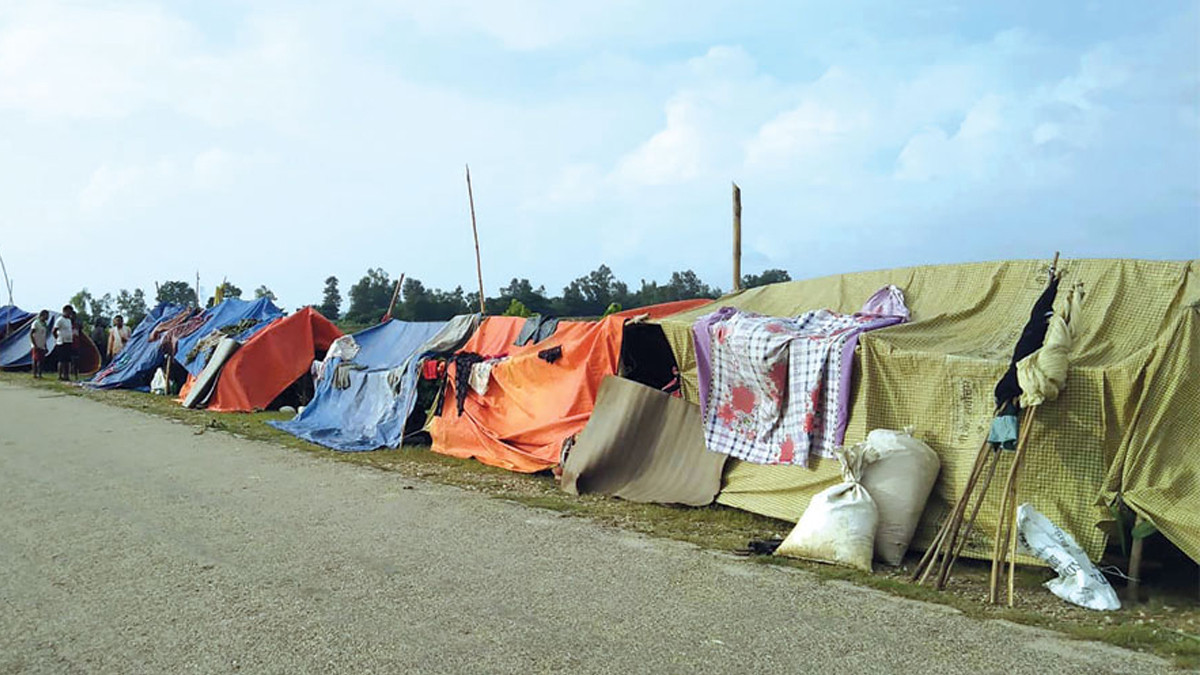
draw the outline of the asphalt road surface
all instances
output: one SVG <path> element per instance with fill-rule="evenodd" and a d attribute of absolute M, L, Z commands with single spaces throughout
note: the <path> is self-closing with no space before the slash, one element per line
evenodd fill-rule
<path fill-rule="evenodd" d="M 678 543 L 625 533 L 582 520 L 214 432 L 198 435 L 193 427 L 79 398 L 0 383 L 0 673 L 765 673 L 1144 673 L 1170 670 L 1157 658 L 1002 622 L 973 620 L 944 607 L 904 600 L 839 582 L 821 583 L 808 573 L 760 565 Z"/>

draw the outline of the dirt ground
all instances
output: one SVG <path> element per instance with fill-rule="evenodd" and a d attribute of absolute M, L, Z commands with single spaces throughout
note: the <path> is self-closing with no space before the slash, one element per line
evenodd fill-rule
<path fill-rule="evenodd" d="M 127 392 L 106 392 L 75 396 L 80 393 L 51 384 L 30 389 L 25 381 L 6 374 L 0 380 L 0 460 L 7 485 L 2 488 L 5 515 L 16 520 L 5 524 L 4 531 L 15 533 L 2 548 L 18 558 L 4 563 L 7 569 L 38 568 L 59 553 L 53 551 L 45 560 L 20 560 L 24 549 L 47 546 L 73 552 L 81 539 L 89 545 L 67 555 L 72 564 L 63 571 L 62 583 L 69 583 L 71 571 L 89 570 L 102 563 L 104 552 L 114 547 L 135 552 L 158 545 L 138 535 L 139 524 L 159 517 L 155 513 L 165 510 L 187 531 L 206 532 L 199 540 L 175 544 L 217 559 L 211 552 L 234 547 L 239 553 L 228 562 L 252 567 L 296 555 L 304 561 L 303 570 L 330 565 L 324 556 L 336 555 L 326 547 L 331 517 L 347 533 L 336 538 L 340 546 L 356 550 L 380 539 L 407 550 L 427 550 L 442 564 L 463 565 L 482 576 L 497 575 L 506 567 L 526 565 L 523 556 L 546 557 L 561 567 L 547 572 L 544 581 L 562 605 L 582 602 L 599 615 L 610 615 L 614 610 L 602 602 L 612 591 L 599 587 L 575 587 L 582 577 L 591 577 L 591 571 L 610 580 L 623 579 L 624 569 L 611 569 L 604 550 L 625 545 L 604 538 L 639 542 L 635 547 L 683 556 L 677 563 L 686 567 L 700 564 L 697 560 L 717 559 L 720 564 L 711 570 L 714 578 L 735 577 L 738 590 L 766 607 L 786 603 L 787 611 L 771 619 L 814 630 L 809 608 L 850 633 L 891 634 L 899 628 L 877 626 L 879 608 L 912 607 L 917 616 L 889 615 L 886 621 L 923 622 L 950 615 L 964 624 L 931 628 L 928 634 L 894 635 L 898 642 L 893 648 L 906 656 L 895 662 L 862 661 L 859 665 L 895 670 L 894 666 L 922 664 L 930 672 L 950 671 L 955 662 L 939 660 L 958 653 L 955 648 L 946 652 L 948 635 L 958 638 L 956 631 L 999 639 L 991 646 L 963 647 L 962 658 L 976 658 L 971 650 L 978 647 L 977 659 L 967 671 L 1044 672 L 1149 672 L 1167 667 L 1165 662 L 1140 657 L 1126 650 L 1094 652 L 1092 643 L 1067 640 L 1054 634 L 1016 626 L 1014 622 L 1057 628 L 1072 636 L 1097 638 L 1138 649 L 1158 652 L 1185 666 L 1193 663 L 1192 655 L 1200 652 L 1200 638 L 1196 638 L 1196 608 L 1168 595 L 1146 604 L 1103 615 L 1068 606 L 1037 586 L 1049 575 L 1040 569 L 1025 572 L 1021 610 L 993 610 L 982 605 L 978 566 L 965 565 L 949 593 L 938 593 L 908 585 L 904 570 L 880 571 L 870 576 L 829 567 L 790 563 L 763 565 L 753 564 L 777 559 L 736 559 L 720 553 L 744 544 L 747 538 L 785 534 L 787 524 L 724 508 L 682 509 L 652 505 L 640 505 L 598 497 L 577 498 L 560 493 L 549 477 L 516 475 L 467 462 L 440 457 L 419 448 L 348 456 L 330 453 L 283 435 L 262 423 L 263 415 L 218 415 L 165 406 L 163 399 Z M 39 571 L 14 576 L 0 597 L 15 610 L 13 624 L 5 627 L 3 634 L 18 636 L 15 642 L 0 649 L 0 653 L 24 654 L 19 661 L 0 661 L 0 672 L 46 671 L 104 671 L 116 663 L 110 672 L 130 672 L 168 663 L 164 661 L 138 661 L 138 655 L 126 654 L 121 661 L 101 659 L 102 649 L 81 661 L 74 660 L 93 651 L 58 653 L 63 645 L 80 641 L 69 632 L 54 633 L 41 643 L 36 638 L 58 622 L 62 613 L 73 616 L 79 613 L 59 600 L 52 588 L 26 595 L 23 584 L 35 584 Z M 72 606 L 81 593 L 98 593 L 94 606 L 78 621 L 103 621 L 110 604 L 126 602 L 112 588 L 140 596 L 139 579 L 178 585 L 179 579 L 163 572 L 163 565 L 195 571 L 187 560 L 168 550 L 163 557 L 140 566 L 136 559 L 125 560 L 132 578 L 100 579 L 97 585 L 71 589 L 68 599 Z M 380 499 L 396 499 L 389 495 L 438 494 L 441 502 L 416 506 L 413 514 L 404 510 L 371 514 L 372 508 L 336 510 L 337 517 L 315 512 L 305 499 L 307 494 L 329 490 L 334 503 L 359 502 L 358 487 L 384 484 Z M 720 626 L 727 637 L 747 631 L 776 635 L 760 625 L 758 608 L 742 617 L 745 625 L 728 622 L 714 598 L 723 597 L 706 576 L 693 580 L 706 590 L 678 609 Z M 523 505 L 514 517 L 570 525 L 568 530 L 536 536 L 527 552 L 497 540 L 504 529 L 492 521 L 494 509 L 515 509 L 514 501 Z M 557 612 L 533 589 L 522 586 L 511 597 L 489 605 L 468 603 L 476 613 L 500 612 L 504 616 L 528 604 L 529 616 L 511 617 L 511 621 L 542 623 Z M 249 483 L 245 476 L 269 476 L 281 466 L 299 474 L 289 477 L 287 495 L 274 490 L 244 505 L 226 496 L 259 486 L 258 482 Z M 721 672 L 732 672 L 751 662 L 763 666 L 787 663 L 788 654 L 739 636 L 744 650 Z M 646 567 L 647 578 L 634 585 L 643 588 L 661 582 L 684 595 L 673 599 L 683 603 L 694 592 L 652 569 L 658 561 L 624 561 L 633 568 Z M 272 570 L 279 575 L 299 574 L 307 584 L 333 598 L 344 583 L 325 574 L 310 575 L 289 565 Z M 210 617 L 194 605 L 199 600 L 185 594 L 180 615 L 200 626 L 216 621 L 226 624 L 242 620 L 219 612 Z M 1001 644 L 1057 645 L 1049 652 L 1082 655 L 1079 660 L 1047 658 L 1045 653 L 1016 648 L 1011 663 L 1006 656 L 987 655 Z M 675 669 L 610 634 L 607 645 L 615 651 L 630 650 L 648 661 L 631 660 L 623 670 L 646 671 L 642 666 L 654 663 Z M 448 560 L 436 553 L 450 541 L 465 540 L 476 543 L 467 559 Z M 495 673 L 520 669 L 507 647 L 498 647 L 494 669 L 478 669 Z M 158 629 L 133 606 L 120 614 L 154 637 Z M 660 616 L 642 600 L 617 593 L 621 602 L 644 612 L 668 622 L 679 620 L 673 616 Z M 179 424 L 135 412 L 89 402 L 86 397 L 174 417 Z M 153 587 L 146 591 L 162 594 L 156 601 L 159 613 L 175 611 L 170 589 Z M 578 542 L 598 537 L 591 553 L 559 559 L 558 550 L 575 551 Z M 815 604 L 806 594 L 829 593 L 841 588 L 836 597 L 821 599 L 837 606 Z M 413 515 L 424 522 L 436 511 L 439 515 L 418 530 L 407 531 Z M 271 598 L 271 603 L 287 602 L 303 604 L 302 600 L 282 592 L 283 596 Z M 237 525 L 206 531 L 213 518 Z M 435 564 L 417 557 L 406 562 L 415 569 Z M 704 671 L 716 672 L 704 662 L 683 660 L 674 665 L 689 663 Z M 439 612 L 456 615 L 464 611 L 451 602 Z M 1011 627 L 1012 635 L 992 635 L 993 626 Z M 65 659 L 73 668 L 50 668 L 54 658 Z M 269 440 L 270 444 L 251 442 L 225 432 Z M 112 531 L 104 529 L 114 513 L 120 527 Z M 901 599 L 896 595 L 937 601 L 938 605 Z M 667 541 L 663 537 L 699 544 L 700 549 Z M 786 591 L 766 580 L 787 578 Z M 395 556 L 393 551 L 372 549 L 371 555 Z M 438 636 L 426 635 L 431 644 L 446 647 Z M 384 614 L 374 617 L 384 624 L 397 620 Z M 785 645 L 793 639 L 789 633 L 776 636 Z M 486 652 L 495 646 L 475 644 L 472 648 Z M 643 539 L 630 531 L 655 535 L 655 539 Z M 235 593 L 239 597 L 252 592 L 248 585 Z M 188 633 L 190 639 L 204 640 L 195 629 Z M 586 632 L 604 631 L 602 627 L 589 624 Z M 267 658 L 248 647 L 264 666 Z M 837 636 L 826 636 L 830 644 L 841 644 Z M 352 659 L 346 662 L 368 667 L 368 662 Z M 569 624 L 579 620 L 564 615 L 560 620 Z M 452 483 L 457 488 L 443 488 L 433 483 Z M 96 487 L 97 477 L 103 477 L 105 489 Z M 265 619 L 274 608 L 256 614 Z M 802 659 L 820 658 L 805 651 Z M 331 459 L 351 459 L 349 463 L 325 461 Z M 341 609 L 353 614 L 352 602 Z M 69 425 L 56 424 L 61 419 L 73 420 Z M 157 637 L 179 641 L 179 635 Z M 229 568 L 228 573 L 237 576 L 243 572 Z M 48 505 L 45 494 L 57 496 Z M 276 639 L 269 630 L 262 639 Z M 301 662 L 278 657 L 295 666 Z M 309 451 L 304 453 L 288 452 L 289 448 Z M 195 662 L 216 665 L 216 661 L 203 660 Z M 552 659 L 546 664 L 568 665 Z M 560 518 L 564 515 L 577 515 L 585 518 Z M 436 621 L 450 621 L 445 616 L 438 615 Z M 396 605 L 403 605 L 403 598 L 395 597 Z M 728 646 L 725 637 L 713 638 Z M 73 630 L 86 624 L 69 624 Z M 276 532 L 284 522 L 286 532 Z M 265 575 L 254 581 L 267 583 Z M 627 663 L 618 654 L 615 662 Z M 645 591 L 653 597 L 659 590 Z M 441 517 L 443 509 L 452 516 Z"/>

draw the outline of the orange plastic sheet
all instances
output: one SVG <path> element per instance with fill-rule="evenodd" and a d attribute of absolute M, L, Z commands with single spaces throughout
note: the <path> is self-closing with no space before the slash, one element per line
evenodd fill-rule
<path fill-rule="evenodd" d="M 221 371 L 208 409 L 223 412 L 260 410 L 265 408 L 281 393 L 308 371 L 317 353 L 327 350 L 335 339 L 344 334 L 335 325 L 311 308 L 306 308 L 290 316 L 278 319 L 252 337 L 236 352 L 232 355 Z"/>
<path fill-rule="evenodd" d="M 454 365 L 449 369 L 440 416 L 433 416 L 426 428 L 432 438 L 432 451 L 462 458 L 474 458 L 486 464 L 528 474 L 557 465 L 563 440 L 582 430 L 590 418 L 603 377 L 617 374 L 624 325 L 627 319 L 641 315 L 654 319 L 709 302 L 702 300 L 644 307 L 614 314 L 596 322 L 560 321 L 554 335 L 540 343 L 519 347 L 512 345 L 526 320 L 516 317 L 487 317 L 462 350 L 488 356 L 508 355 L 493 367 L 485 395 L 470 390 L 466 396 L 462 416 L 457 412 Z M 561 346 L 562 356 L 552 364 L 538 356 L 539 352 Z"/>

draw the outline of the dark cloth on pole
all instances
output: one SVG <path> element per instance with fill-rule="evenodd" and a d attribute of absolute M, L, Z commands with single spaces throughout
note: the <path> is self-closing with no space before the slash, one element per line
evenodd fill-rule
<path fill-rule="evenodd" d="M 1017 377 L 1016 364 L 1030 354 L 1039 349 L 1043 345 L 1048 327 L 1048 322 L 1053 313 L 1053 307 L 1060 279 L 1055 275 L 1032 308 L 1029 319 L 1015 347 L 1009 367 L 996 386 L 995 391 L 996 407 L 1001 408 L 1018 398 L 1022 392 Z M 1019 404 L 1014 404 L 1019 409 Z"/>

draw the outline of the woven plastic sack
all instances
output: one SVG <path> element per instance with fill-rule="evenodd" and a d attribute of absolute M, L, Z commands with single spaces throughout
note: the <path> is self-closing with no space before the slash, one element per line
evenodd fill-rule
<path fill-rule="evenodd" d="M 864 445 L 838 449 L 837 456 L 841 463 L 844 482 L 826 489 L 813 498 L 795 527 L 775 552 L 779 555 L 847 566 L 870 572 L 877 524 L 876 505 L 868 492 L 859 481 L 864 459 Z"/>
<path fill-rule="evenodd" d="M 874 554 L 876 559 L 893 566 L 901 564 L 917 527 L 940 469 L 940 461 L 936 453 L 926 444 L 913 436 L 910 426 L 903 431 L 880 429 L 871 431 L 864 442 L 865 452 L 862 482 L 877 507 L 878 521 L 875 537 Z"/>
<path fill-rule="evenodd" d="M 1061 529 L 1029 504 L 1021 504 L 1017 511 L 1018 549 L 1024 553 L 1034 555 L 1048 564 L 1059 576 L 1044 584 L 1053 594 L 1071 603 L 1095 610 L 1115 610 L 1120 608 L 1120 602 L 1115 592 L 1104 576 L 1092 563 L 1070 534 Z"/>

